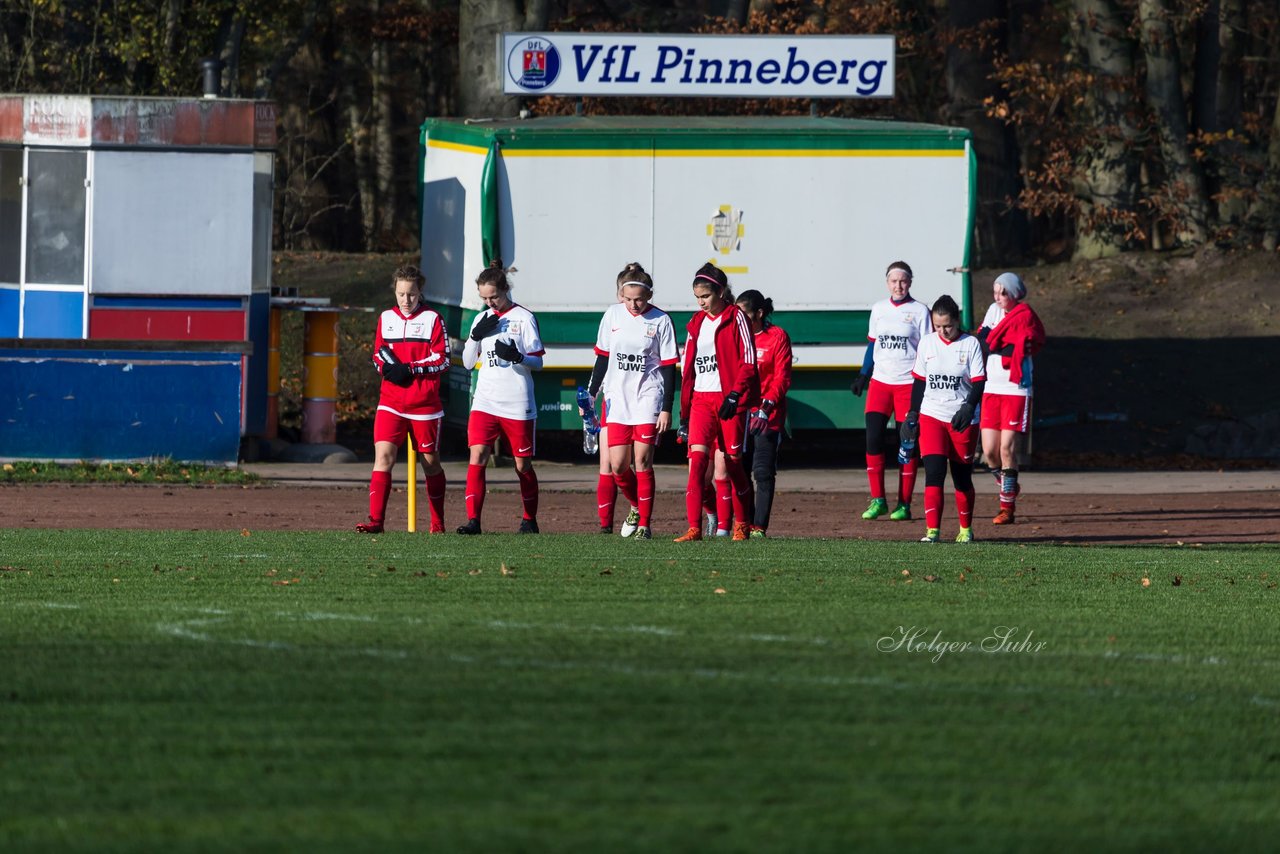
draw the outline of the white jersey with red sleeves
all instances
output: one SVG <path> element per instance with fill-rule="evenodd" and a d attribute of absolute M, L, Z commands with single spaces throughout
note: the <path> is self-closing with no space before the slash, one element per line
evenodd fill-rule
<path fill-rule="evenodd" d="M 485 412 L 495 416 L 517 420 L 529 420 L 537 417 L 532 370 L 528 363 L 513 364 L 498 357 L 494 350 L 496 343 L 503 340 L 514 343 L 522 354 L 541 357 L 545 353 L 535 317 L 532 312 L 517 304 L 512 304 L 505 312 L 484 311 L 478 315 L 469 329 L 463 357 L 464 367 L 479 369 L 479 375 L 471 405 L 473 411 Z M 469 337 L 470 329 L 490 313 L 499 315 L 501 321 L 498 332 L 477 343 Z"/>
<path fill-rule="evenodd" d="M 932 331 L 930 308 L 912 298 L 896 306 L 891 299 L 884 299 L 874 304 L 871 310 L 868 328 L 868 340 L 874 342 L 872 378 L 884 384 L 893 385 L 911 384 L 918 343 Z"/>
<path fill-rule="evenodd" d="M 378 354 L 384 345 L 389 346 L 399 361 L 422 370 L 406 388 L 386 381 L 382 383 L 378 408 L 414 420 L 434 420 L 444 416 L 439 394 L 440 380 L 449 363 L 450 348 L 440 315 L 432 309 L 421 307 L 409 316 L 403 315 L 397 306 L 381 312 L 376 330 L 372 359 L 382 371 L 382 360 Z"/>
<path fill-rule="evenodd" d="M 925 388 L 920 413 L 948 423 L 967 398 L 975 382 L 985 379 L 981 343 L 974 337 L 964 333 L 955 341 L 947 341 L 938 333 L 932 333 L 921 340 L 917 350 L 916 361 L 912 371 L 913 378 L 924 380 Z"/>
<path fill-rule="evenodd" d="M 674 326 L 667 313 L 651 305 L 642 315 L 633 315 L 623 303 L 613 305 L 604 313 L 599 327 L 595 349 L 596 354 L 610 357 L 603 385 L 609 424 L 642 425 L 654 424 L 661 409 L 664 389 L 661 367 L 677 364 L 678 358 Z"/>
<path fill-rule="evenodd" d="M 720 323 L 714 318 L 709 318 L 701 325 L 697 339 L 688 341 L 685 347 L 694 347 L 695 392 L 721 392 L 722 388 L 717 361 L 717 353 L 715 345 L 715 335 Z M 754 341 L 749 345 L 754 354 Z"/>
<path fill-rule="evenodd" d="M 983 393 L 1013 396 L 1028 396 L 1032 390 L 1011 381 L 1009 368 L 1004 367 L 1003 361 L 1004 357 L 994 352 L 987 357 L 986 367 L 987 383 Z M 992 303 L 982 321 L 981 328 L 992 330 L 1002 321 L 1007 312 L 997 304 Z"/>

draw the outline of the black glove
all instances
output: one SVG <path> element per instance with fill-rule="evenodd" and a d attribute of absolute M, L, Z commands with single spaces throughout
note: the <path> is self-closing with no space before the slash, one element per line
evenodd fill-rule
<path fill-rule="evenodd" d="M 677 431 L 677 443 L 682 444 L 687 443 L 689 435 L 689 425 L 687 421 L 682 421 Z"/>
<path fill-rule="evenodd" d="M 769 421 L 769 413 L 763 409 L 756 409 L 751 411 L 748 420 L 748 433 L 753 436 L 758 436 L 764 433 L 767 428 Z"/>
<path fill-rule="evenodd" d="M 866 374 L 858 373 L 855 377 L 850 386 L 850 390 L 853 395 L 861 397 L 868 385 L 870 377 Z"/>
<path fill-rule="evenodd" d="M 965 401 L 950 421 L 953 430 L 960 431 L 967 429 L 970 425 L 973 419 L 974 411 L 974 405 Z"/>
<path fill-rule="evenodd" d="M 500 340 L 494 344 L 494 353 L 500 358 L 514 364 L 519 364 L 524 360 L 524 356 L 512 342 L 505 340 Z"/>
<path fill-rule="evenodd" d="M 382 373 L 385 380 L 396 385 L 407 387 L 413 382 L 413 372 L 411 367 L 402 363 L 396 362 L 392 363 L 384 364 Z"/>
<path fill-rule="evenodd" d="M 474 340 L 481 341 L 485 338 L 497 333 L 501 324 L 501 318 L 495 314 L 489 314 L 478 322 L 473 328 L 470 333 L 470 337 Z"/>
<path fill-rule="evenodd" d="M 738 405 L 740 397 L 740 393 L 736 390 L 728 393 L 723 400 L 718 412 L 720 420 L 731 420 L 737 413 Z"/>
<path fill-rule="evenodd" d="M 918 436 L 919 428 L 918 421 L 919 417 L 919 413 L 913 410 L 908 412 L 905 418 L 899 427 L 899 437 L 901 442 L 914 442 Z"/>

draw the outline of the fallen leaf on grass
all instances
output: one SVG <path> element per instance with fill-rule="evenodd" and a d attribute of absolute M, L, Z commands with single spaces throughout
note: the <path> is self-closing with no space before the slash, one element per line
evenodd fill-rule
<path fill-rule="evenodd" d="M 251 532 L 247 529 L 242 529 L 239 534 L 243 537 L 247 537 L 251 536 Z"/>
<path fill-rule="evenodd" d="M 924 580 L 931 583 L 935 582 L 939 580 L 938 576 L 932 574 L 924 576 Z"/>
<path fill-rule="evenodd" d="M 903 569 L 901 574 L 905 577 L 907 577 L 911 575 L 911 571 L 907 569 Z"/>
<path fill-rule="evenodd" d="M 480 575 L 483 571 L 479 569 L 471 569 L 473 570 L 468 570 L 468 574 L 474 576 Z"/>
<path fill-rule="evenodd" d="M 602 576 L 608 575 L 612 575 L 612 568 L 605 568 L 598 573 Z"/>
<path fill-rule="evenodd" d="M 1149 577 L 1143 577 L 1141 580 L 1141 585 L 1144 587 L 1149 587 L 1151 583 Z"/>
<path fill-rule="evenodd" d="M 1180 575 L 1176 575 L 1173 577 L 1172 584 L 1174 586 L 1180 586 L 1182 583 L 1182 578 Z"/>
<path fill-rule="evenodd" d="M 715 594 L 726 594 L 727 592 L 725 588 L 716 588 L 714 591 Z"/>
<path fill-rule="evenodd" d="M 435 574 L 437 578 L 445 578 L 449 577 L 449 573 L 442 571 L 437 571 Z M 426 573 L 421 573 L 424 574 Z"/>
<path fill-rule="evenodd" d="M 503 562 L 500 567 L 500 571 L 503 576 L 511 576 L 513 577 L 517 574 L 514 567 L 510 568 Z"/>

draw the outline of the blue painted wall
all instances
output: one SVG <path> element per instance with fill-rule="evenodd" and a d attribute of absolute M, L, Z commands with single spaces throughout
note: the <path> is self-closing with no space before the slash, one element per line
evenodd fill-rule
<path fill-rule="evenodd" d="M 241 352 L 164 352 L 94 349 L 30 349 L 0 349 L 0 458 L 72 461 L 133 460 L 168 457 L 179 461 L 234 464 L 238 458 L 240 432 Z"/>

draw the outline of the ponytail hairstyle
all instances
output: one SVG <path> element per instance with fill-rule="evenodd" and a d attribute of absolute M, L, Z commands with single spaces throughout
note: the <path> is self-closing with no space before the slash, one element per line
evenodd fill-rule
<path fill-rule="evenodd" d="M 631 262 L 617 275 L 617 288 L 620 295 L 623 286 L 636 285 L 646 288 L 648 292 L 646 299 L 652 296 L 653 290 L 653 282 L 651 276 L 647 273 L 639 262 Z"/>
<path fill-rule="evenodd" d="M 954 299 L 949 295 L 944 294 L 937 299 L 932 306 L 931 311 L 934 314 L 944 315 L 958 322 L 960 319 L 960 310 L 958 305 Z"/>
<path fill-rule="evenodd" d="M 502 294 L 509 294 L 511 287 L 507 274 L 518 272 L 515 267 L 505 268 L 501 258 L 494 258 L 489 265 L 479 275 L 476 280 L 476 285 L 494 285 Z"/>
<path fill-rule="evenodd" d="M 908 280 L 913 280 L 913 273 L 909 265 L 904 261 L 895 261 L 886 268 L 886 277 L 895 269 L 900 269 L 906 273 Z"/>
<path fill-rule="evenodd" d="M 407 280 L 413 282 L 417 290 L 421 291 L 425 282 L 425 277 L 417 266 L 410 264 L 399 266 L 394 272 L 392 278 L 392 288 L 394 289 L 397 282 L 401 280 Z"/>
<path fill-rule="evenodd" d="M 697 272 L 694 277 L 693 286 L 705 285 L 710 287 L 724 301 L 729 304 L 735 304 L 735 300 L 726 275 L 723 270 L 710 262 L 706 262 Z"/>
<path fill-rule="evenodd" d="M 773 302 L 771 298 L 764 297 L 762 293 L 755 289 L 751 289 L 744 292 L 738 297 L 736 302 L 741 306 L 745 304 L 748 313 L 753 314 L 757 311 L 762 311 L 762 321 L 765 325 L 769 325 L 769 318 L 774 310 Z"/>

